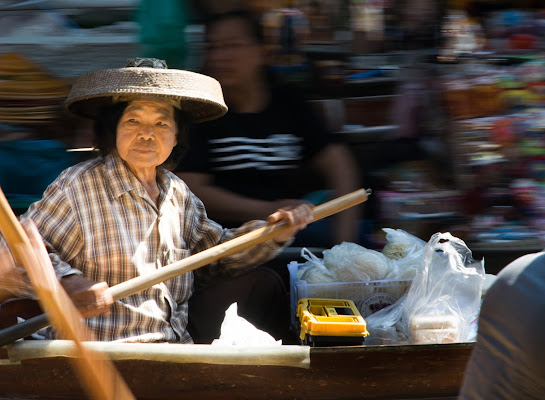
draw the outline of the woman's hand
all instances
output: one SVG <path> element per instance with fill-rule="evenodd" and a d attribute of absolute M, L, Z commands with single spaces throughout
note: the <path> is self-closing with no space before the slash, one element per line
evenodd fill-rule
<path fill-rule="evenodd" d="M 110 307 L 113 303 L 113 296 L 109 293 L 107 283 L 103 282 L 99 283 L 91 281 L 81 275 L 78 274 L 74 275 L 69 275 L 61 278 L 60 283 L 69 296 L 76 307 L 83 317 L 88 318 L 108 313 Z M 21 220 L 22 224 L 27 234 L 38 261 L 42 266 L 53 268 L 50 259 L 40 234 L 34 224 L 29 220 Z"/>
<path fill-rule="evenodd" d="M 294 236 L 299 231 L 305 228 L 309 223 L 313 222 L 312 208 L 312 204 L 308 203 L 303 203 L 296 206 L 283 208 L 276 211 L 267 218 L 267 224 L 269 225 L 282 221 L 290 228 L 273 239 L 277 242 L 281 244 L 286 242 Z"/>
<path fill-rule="evenodd" d="M 0 276 L 2 277 L 0 280 L 0 302 L 15 297 L 28 297 L 35 298 L 30 281 L 25 269 L 16 265 L 6 244 L 0 240 Z"/>
<path fill-rule="evenodd" d="M 89 318 L 103 314 L 108 315 L 110 306 L 113 304 L 113 298 L 108 289 L 109 287 L 106 282 L 97 283 L 89 280 L 81 275 L 70 275 L 62 278 L 60 282 L 78 310 L 84 318 Z"/>

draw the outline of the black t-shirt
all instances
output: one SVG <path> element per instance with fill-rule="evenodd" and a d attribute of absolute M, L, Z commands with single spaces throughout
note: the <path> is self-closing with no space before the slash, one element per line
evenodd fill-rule
<path fill-rule="evenodd" d="M 241 114 L 231 111 L 219 119 L 196 125 L 190 135 L 188 153 L 175 170 L 181 172 L 203 172 L 213 175 L 214 184 L 239 194 L 264 200 L 273 200 L 285 198 L 298 198 L 304 194 L 304 188 L 298 178 L 302 167 L 332 140 L 332 136 L 326 131 L 322 122 L 312 107 L 296 89 L 288 86 L 284 86 L 273 89 L 270 103 L 262 112 Z"/>

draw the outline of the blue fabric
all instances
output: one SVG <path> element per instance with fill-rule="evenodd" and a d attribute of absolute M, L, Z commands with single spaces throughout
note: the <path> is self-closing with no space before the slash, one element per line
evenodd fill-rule
<path fill-rule="evenodd" d="M 186 40 L 186 28 L 192 19 L 191 8 L 186 1 L 174 0 L 162 0 L 159 7 L 157 1 L 153 0 L 140 0 L 138 9 L 135 17 L 140 26 L 139 39 L 142 46 L 143 56 L 157 58 L 165 60 L 169 68 L 175 68 L 182 69 L 186 68 L 186 59 L 188 55 L 188 50 Z"/>
<path fill-rule="evenodd" d="M 65 147 L 61 142 L 54 140 L 23 140 L 21 141 L 0 141 L 0 186 L 8 198 L 35 196 L 41 197 L 44 190 L 58 175 L 62 171 L 76 162 L 75 155 L 67 152 Z"/>

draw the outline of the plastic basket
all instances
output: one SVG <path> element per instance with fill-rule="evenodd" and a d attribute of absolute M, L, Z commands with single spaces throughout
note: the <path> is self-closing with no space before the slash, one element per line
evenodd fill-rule
<path fill-rule="evenodd" d="M 292 326 L 296 327 L 296 312 L 298 301 L 303 298 L 342 299 L 352 300 L 360 313 L 364 318 L 373 313 L 396 302 L 410 287 L 413 279 L 397 280 L 361 281 L 357 282 L 340 282 L 317 284 L 310 284 L 297 278 L 297 271 L 303 264 L 293 261 L 288 266 L 290 278 L 290 290 L 291 320 Z"/>

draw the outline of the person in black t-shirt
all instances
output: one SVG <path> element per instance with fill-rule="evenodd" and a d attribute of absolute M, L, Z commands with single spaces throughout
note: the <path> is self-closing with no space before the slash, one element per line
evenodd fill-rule
<path fill-rule="evenodd" d="M 249 14 L 241 11 L 216 16 L 207 23 L 207 51 L 205 57 L 206 73 L 216 78 L 221 84 L 229 111 L 223 118 L 200 125 L 190 136 L 189 151 L 175 171 L 204 203 L 209 215 L 227 227 L 240 225 L 239 221 L 262 218 L 277 209 L 305 201 L 305 195 L 315 189 L 314 193 L 327 193 L 330 199 L 358 189 L 361 183 L 358 168 L 350 151 L 341 143 L 337 143 L 326 130 L 320 118 L 302 94 L 294 87 L 273 85 L 266 72 L 266 52 L 259 23 Z M 358 242 L 358 224 L 362 207 L 354 207 L 327 219 L 310 225 L 296 237 L 296 246 L 330 247 L 343 241 Z M 317 204 L 328 198 L 315 198 L 309 201 Z"/>

